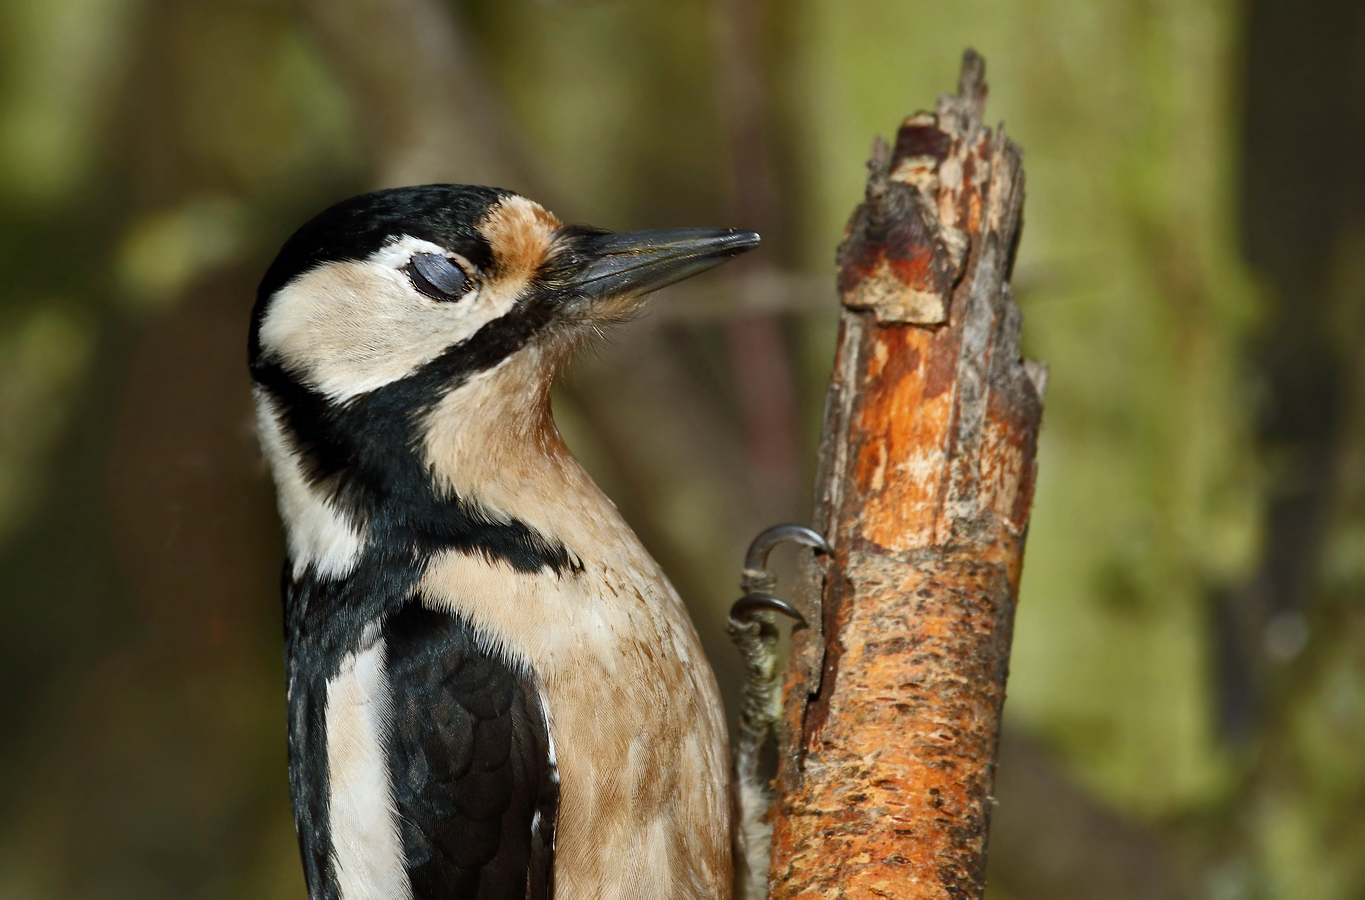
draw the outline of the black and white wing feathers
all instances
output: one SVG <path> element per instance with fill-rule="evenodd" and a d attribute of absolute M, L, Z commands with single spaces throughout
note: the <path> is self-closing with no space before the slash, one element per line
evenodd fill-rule
<path fill-rule="evenodd" d="M 415 900 L 456 897 L 471 900 L 549 900 L 552 894 L 553 849 L 559 787 L 547 719 L 534 678 L 480 644 L 474 631 L 461 618 L 411 603 L 388 620 L 384 627 L 392 705 L 388 752 L 403 849 Z"/>

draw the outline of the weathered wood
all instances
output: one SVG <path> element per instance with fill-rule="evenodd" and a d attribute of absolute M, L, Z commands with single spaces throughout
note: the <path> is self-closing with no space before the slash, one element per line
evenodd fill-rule
<path fill-rule="evenodd" d="M 1018 147 L 980 124 L 987 90 L 981 58 L 968 50 L 957 96 L 941 96 L 936 113 L 911 116 L 900 128 L 894 148 L 877 141 L 865 200 L 854 213 L 839 251 L 840 337 L 827 400 L 817 493 L 816 527 L 830 539 L 836 553 L 813 574 L 808 597 L 824 635 L 803 628 L 794 635 L 779 767 L 770 881 L 773 898 L 820 897 L 977 898 L 982 894 L 992 785 L 1014 612 L 1033 488 L 1044 368 L 1020 361 L 1020 314 L 1007 285 L 1021 222 L 1023 178 Z"/>

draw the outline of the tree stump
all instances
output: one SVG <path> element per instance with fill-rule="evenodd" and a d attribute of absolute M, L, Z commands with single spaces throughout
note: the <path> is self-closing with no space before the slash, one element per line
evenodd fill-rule
<path fill-rule="evenodd" d="M 812 563 L 807 600 L 812 626 L 795 632 L 786 684 L 769 884 L 773 898 L 977 898 L 982 894 L 995 762 L 1014 614 L 1035 476 L 1035 454 L 1045 368 L 1020 359 L 1021 316 L 1008 286 L 1021 223 L 1023 174 L 1017 145 L 981 125 L 987 89 L 982 58 L 966 52 L 958 93 L 902 123 L 893 148 L 878 138 L 869 167 L 866 200 L 854 211 L 838 253 L 841 320 L 837 353 L 827 398 L 816 495 L 816 528 L 833 544 L 834 556 Z"/>

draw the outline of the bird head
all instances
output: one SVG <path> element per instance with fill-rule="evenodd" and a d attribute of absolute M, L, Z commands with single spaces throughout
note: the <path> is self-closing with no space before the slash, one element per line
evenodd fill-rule
<path fill-rule="evenodd" d="M 514 193 L 487 187 L 432 185 L 381 191 L 345 200 L 315 217 L 289 238 L 260 285 L 252 326 L 250 354 L 253 373 L 274 362 L 335 401 L 345 401 L 436 365 L 442 367 L 451 387 L 533 345 L 547 362 L 559 364 L 582 338 L 637 311 L 645 294 L 711 267 L 758 244 L 758 234 L 730 229 L 675 229 L 622 233 L 575 225 L 566 226 L 539 205 Z"/>
<path fill-rule="evenodd" d="M 362 531 L 449 528 L 452 498 L 488 521 L 510 520 L 505 506 L 486 492 L 505 489 L 528 445 L 545 442 L 549 385 L 568 356 L 587 337 L 639 309 L 643 296 L 744 252 L 758 244 L 758 234 L 730 229 L 681 229 L 618 233 L 562 223 L 539 205 L 514 193 L 488 187 L 432 185 L 375 192 L 340 202 L 303 225 L 285 244 L 260 284 L 251 327 L 249 352 L 263 443 L 275 474 L 295 565 L 347 559 L 364 540 Z"/>

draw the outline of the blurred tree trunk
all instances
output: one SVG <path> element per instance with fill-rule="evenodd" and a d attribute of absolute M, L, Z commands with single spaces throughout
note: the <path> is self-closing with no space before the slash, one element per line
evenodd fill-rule
<path fill-rule="evenodd" d="M 1241 230 L 1245 258 L 1268 282 L 1265 328 L 1250 361 L 1259 394 L 1257 444 L 1268 471 L 1262 558 L 1250 579 L 1215 599 L 1222 729 L 1231 742 L 1245 745 L 1273 723 L 1278 711 L 1266 707 L 1276 666 L 1297 657 L 1306 646 L 1319 566 L 1339 483 L 1337 470 L 1348 392 L 1347 356 L 1358 351 L 1361 297 L 1342 282 L 1360 253 L 1365 179 L 1357 162 L 1365 147 L 1365 83 L 1359 76 L 1365 12 L 1356 0 L 1250 0 L 1247 10 L 1244 119 L 1241 176 Z"/>
<path fill-rule="evenodd" d="M 840 249 L 841 334 L 827 402 L 817 493 L 817 524 L 835 547 L 822 586 L 822 635 L 799 629 L 793 643 L 770 878 L 774 897 L 978 898 L 984 889 L 986 838 L 1015 604 L 1033 488 L 1044 369 L 1020 362 L 1020 315 L 1008 285 L 1020 224 L 1024 185 L 1017 146 L 981 125 L 986 91 L 983 60 L 968 50 L 957 95 L 941 97 L 936 114 L 914 115 L 901 126 L 893 153 L 880 138 L 874 148 L 865 202 L 855 211 Z"/>

